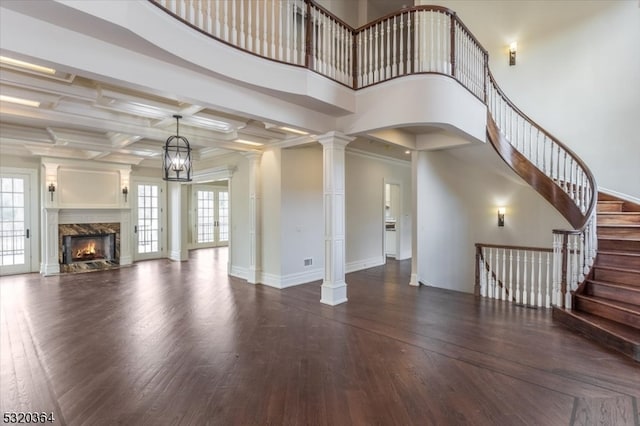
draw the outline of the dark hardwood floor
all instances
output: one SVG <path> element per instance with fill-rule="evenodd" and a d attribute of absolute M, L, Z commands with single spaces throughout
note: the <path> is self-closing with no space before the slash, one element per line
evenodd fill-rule
<path fill-rule="evenodd" d="M 148 261 L 117 270 L 43 278 L 36 274 L 0 278 L 1 304 L 1 408 L 3 412 L 53 412 L 58 425 L 392 425 L 639 425 L 640 365 L 552 323 L 550 310 L 533 310 L 470 295 L 431 288 L 407 286 L 411 263 L 390 261 L 388 265 L 347 275 L 349 303 L 333 307 L 320 304 L 320 282 L 279 290 L 252 284 L 226 276 L 226 248 L 194 251 L 189 262 Z"/>

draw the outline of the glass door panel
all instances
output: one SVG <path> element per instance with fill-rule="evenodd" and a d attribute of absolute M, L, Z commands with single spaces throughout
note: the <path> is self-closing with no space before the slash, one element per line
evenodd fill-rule
<path fill-rule="evenodd" d="M 27 205 L 28 197 L 25 196 L 30 183 L 28 177 L 4 174 L 0 178 L 0 275 L 30 272 L 30 245 L 26 242 L 29 237 L 28 223 L 29 209 Z"/>

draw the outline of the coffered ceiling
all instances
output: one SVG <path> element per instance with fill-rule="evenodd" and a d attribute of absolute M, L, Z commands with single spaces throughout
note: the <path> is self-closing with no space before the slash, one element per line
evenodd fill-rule
<path fill-rule="evenodd" d="M 152 167 L 159 167 L 163 145 L 167 138 L 176 132 L 175 114 L 180 114 L 179 133 L 190 141 L 196 160 L 203 160 L 233 152 L 241 152 L 265 148 L 277 144 L 285 147 L 314 142 L 314 136 L 294 128 L 276 125 L 215 110 L 191 103 L 133 90 L 66 72 L 30 61 L 0 56 L 0 154 L 9 155 L 94 160 Z M 360 137 L 350 144 L 355 148 L 381 155 L 405 160 L 409 159 L 404 148 L 383 142 L 370 140 Z"/>
<path fill-rule="evenodd" d="M 277 126 L 244 117 L 211 110 L 202 106 L 135 91 L 35 64 L 15 62 L 12 58 L 0 57 L 0 148 L 3 154 L 26 155 L 98 160 L 136 165 L 159 162 L 163 145 L 167 138 L 176 132 L 175 114 L 181 115 L 179 133 L 189 139 L 197 159 L 204 159 L 234 151 L 245 151 L 264 148 L 270 144 L 306 137 L 295 130 Z"/>

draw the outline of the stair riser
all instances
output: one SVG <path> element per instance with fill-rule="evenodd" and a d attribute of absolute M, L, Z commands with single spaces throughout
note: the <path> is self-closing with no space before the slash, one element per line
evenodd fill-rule
<path fill-rule="evenodd" d="M 621 212 L 622 210 L 622 202 L 618 202 L 620 203 L 612 203 L 602 204 L 598 203 L 596 208 L 598 213 L 603 212 Z"/>
<path fill-rule="evenodd" d="M 596 260 L 596 265 L 601 266 L 614 266 L 626 268 L 631 269 L 635 269 L 640 270 L 640 256 L 626 256 L 623 254 L 609 254 L 599 253 Z"/>
<path fill-rule="evenodd" d="M 568 328 L 578 332 L 603 345 L 614 349 L 628 356 L 637 361 L 640 361 L 640 345 L 634 343 L 593 325 L 560 309 L 554 307 L 552 311 L 553 319 Z"/>
<path fill-rule="evenodd" d="M 610 306 L 603 305 L 590 300 L 584 299 L 578 296 L 576 299 L 576 308 L 577 310 L 586 312 L 624 324 L 628 325 L 635 328 L 640 329 L 640 313 L 635 313 L 626 311 Z"/>
<path fill-rule="evenodd" d="M 598 240 L 598 249 L 606 251 L 606 250 L 617 251 L 640 252 L 640 241 L 618 240 Z"/>
<path fill-rule="evenodd" d="M 594 275 L 593 279 L 599 281 L 623 284 L 640 287 L 640 273 L 620 271 L 616 271 L 604 269 L 601 269 L 596 266 L 594 269 Z"/>
<path fill-rule="evenodd" d="M 586 286 L 586 295 L 597 297 L 628 303 L 640 305 L 640 289 L 633 291 L 633 289 L 614 288 L 589 282 Z"/>
<path fill-rule="evenodd" d="M 597 231 L 599 236 L 620 237 L 625 237 L 636 238 L 640 239 L 640 228 L 628 227 L 610 227 L 602 226 L 598 226 Z"/>
<path fill-rule="evenodd" d="M 599 225 L 615 224 L 640 224 L 640 213 L 622 214 L 614 214 L 600 213 L 597 217 L 597 221 Z"/>

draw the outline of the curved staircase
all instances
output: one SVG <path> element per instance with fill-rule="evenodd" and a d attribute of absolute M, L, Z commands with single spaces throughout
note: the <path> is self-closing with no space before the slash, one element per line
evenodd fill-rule
<path fill-rule="evenodd" d="M 553 314 L 554 319 L 588 337 L 640 361 L 640 206 L 600 192 L 597 205 L 598 237 L 599 248 L 591 273 L 584 282 L 573 294 L 573 310 L 554 307 Z"/>

